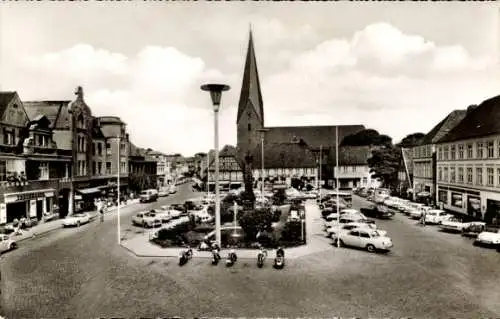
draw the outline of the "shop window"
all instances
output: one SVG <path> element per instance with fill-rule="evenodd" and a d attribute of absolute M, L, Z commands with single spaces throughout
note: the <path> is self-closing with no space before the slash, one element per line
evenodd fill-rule
<path fill-rule="evenodd" d="M 460 193 L 451 193 L 451 206 L 457 207 L 458 208 L 462 208 L 463 206 L 463 195 Z"/>
<path fill-rule="evenodd" d="M 487 185 L 490 186 L 494 186 L 494 169 L 492 168 L 487 168 Z"/>
<path fill-rule="evenodd" d="M 476 168 L 476 184 L 479 185 L 483 185 L 483 172 L 482 168 Z"/>
<path fill-rule="evenodd" d="M 464 169 L 463 167 L 459 167 L 458 170 L 458 183 L 463 183 L 464 181 Z"/>
<path fill-rule="evenodd" d="M 52 202 L 53 198 L 51 197 L 47 198 L 46 198 L 45 202 L 46 206 L 46 212 L 51 212 L 52 210 Z"/>
<path fill-rule="evenodd" d="M 438 194 L 438 198 L 439 202 L 441 202 L 445 204 L 448 204 L 448 199 L 447 201 L 448 193 L 446 190 L 439 190 Z"/>
<path fill-rule="evenodd" d="M 464 157 L 464 145 L 462 144 L 461 143 L 458 147 L 458 157 L 459 159 L 463 159 Z"/>
<path fill-rule="evenodd" d="M 476 158 L 481 159 L 484 157 L 484 143 L 482 142 L 478 142 L 477 145 L 476 154 Z"/>
<path fill-rule="evenodd" d="M 468 184 L 472 184 L 473 182 L 473 172 L 472 168 L 468 167 L 467 170 L 467 182 Z"/>
<path fill-rule="evenodd" d="M 494 156 L 494 142 L 492 141 L 488 141 L 487 144 L 487 157 L 489 158 L 493 158 Z"/>
<path fill-rule="evenodd" d="M 451 160 L 455 160 L 456 158 L 456 147 L 457 146 L 454 145 L 450 146 L 450 158 Z"/>
<path fill-rule="evenodd" d="M 473 159 L 473 144 L 467 144 L 467 158 L 469 159 Z"/>
<path fill-rule="evenodd" d="M 467 201 L 467 211 L 468 215 L 481 219 L 482 218 L 481 209 L 481 205 L 480 198 L 478 197 L 468 196 Z"/>

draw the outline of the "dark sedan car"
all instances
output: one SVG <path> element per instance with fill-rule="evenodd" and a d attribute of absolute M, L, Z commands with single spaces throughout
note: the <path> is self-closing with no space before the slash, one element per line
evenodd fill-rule
<path fill-rule="evenodd" d="M 361 208 L 361 213 L 368 217 L 372 217 L 382 219 L 387 219 L 392 218 L 393 215 L 394 217 L 394 214 L 387 206 L 383 205 L 373 205 L 368 208 Z"/>

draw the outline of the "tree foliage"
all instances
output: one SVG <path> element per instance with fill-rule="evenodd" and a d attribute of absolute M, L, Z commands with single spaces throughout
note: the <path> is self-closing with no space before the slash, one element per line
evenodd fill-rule
<path fill-rule="evenodd" d="M 372 156 L 368 160 L 368 164 L 370 168 L 370 172 L 373 173 L 373 177 L 381 179 L 385 187 L 395 188 L 397 184 L 398 178 L 398 172 L 400 168 L 402 158 L 401 151 L 400 147 L 386 147 L 384 148 L 376 149 L 372 151 Z"/>
<path fill-rule="evenodd" d="M 425 135 L 424 133 L 418 132 L 416 133 L 414 133 L 410 134 L 403 138 L 399 144 L 396 145 L 403 148 L 407 148 L 416 146 L 422 140 Z"/>
<path fill-rule="evenodd" d="M 238 220 L 239 224 L 245 232 L 247 239 L 252 240 L 256 238 L 258 232 L 266 230 L 270 230 L 273 219 L 273 214 L 270 208 L 259 208 L 261 209 L 256 209 L 244 211 L 241 215 L 239 213 Z"/>
<path fill-rule="evenodd" d="M 343 146 L 368 146 L 372 145 L 377 146 L 388 146 L 392 144 L 392 138 L 386 135 L 382 135 L 377 131 L 373 129 L 367 129 L 356 133 L 346 136 L 342 141 L 340 145 Z"/>

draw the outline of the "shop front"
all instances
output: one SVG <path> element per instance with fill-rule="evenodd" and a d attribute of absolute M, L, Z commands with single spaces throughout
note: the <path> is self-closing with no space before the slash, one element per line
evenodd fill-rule
<path fill-rule="evenodd" d="M 496 200 L 488 199 L 487 202 L 487 207 L 484 219 L 486 223 L 491 224 L 499 225 L 500 223 L 500 201 Z"/>
<path fill-rule="evenodd" d="M 4 194 L 4 203 L 0 203 L 0 224 L 5 224 L 10 223 L 16 219 L 27 218 L 36 218 L 37 220 L 41 220 L 45 214 L 50 214 L 54 208 L 56 189 L 47 189 L 45 190 L 28 191 L 24 192 Z"/>
<path fill-rule="evenodd" d="M 478 196 L 468 195 L 467 198 L 467 214 L 471 217 L 477 219 L 482 219 L 481 208 L 481 198 Z"/>
<path fill-rule="evenodd" d="M 463 214 L 466 219 L 474 219 L 481 218 L 481 195 L 480 191 L 465 188 L 451 187 L 438 185 L 437 192 L 437 203 L 439 207 L 452 212 Z"/>

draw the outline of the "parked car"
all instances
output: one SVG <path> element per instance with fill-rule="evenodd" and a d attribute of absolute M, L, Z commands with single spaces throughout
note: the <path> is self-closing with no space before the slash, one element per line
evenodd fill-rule
<path fill-rule="evenodd" d="M 183 207 L 176 206 L 172 205 L 165 205 L 160 208 L 164 211 L 168 212 L 169 216 L 173 219 L 175 219 L 185 215 L 185 211 Z"/>
<path fill-rule="evenodd" d="M 177 187 L 175 186 L 171 186 L 169 189 L 169 194 L 175 194 L 177 191 Z"/>
<path fill-rule="evenodd" d="M 0 252 L 3 252 L 12 250 L 17 248 L 17 244 L 16 241 L 10 238 L 9 235 L 3 234 L 1 234 L 0 237 Z"/>
<path fill-rule="evenodd" d="M 369 230 L 360 228 L 356 228 L 347 232 L 340 232 L 337 239 L 333 241 L 340 246 L 349 246 L 354 247 L 363 248 L 370 252 L 376 252 L 377 250 L 384 251 L 389 251 L 393 246 L 391 238 L 385 235 L 381 235 L 381 233 L 376 230 Z"/>
<path fill-rule="evenodd" d="M 169 194 L 168 189 L 160 189 L 158 192 L 158 197 L 167 197 Z"/>
<path fill-rule="evenodd" d="M 385 205 L 373 205 L 368 208 L 361 208 L 361 213 L 366 216 L 368 217 L 372 217 L 376 218 L 385 219 L 391 218 L 395 214 Z"/>
<path fill-rule="evenodd" d="M 157 217 L 155 213 L 147 212 L 142 212 L 137 214 L 132 218 L 132 222 L 133 224 L 141 226 L 145 228 L 148 227 L 161 227 L 162 224 L 160 219 Z"/>
<path fill-rule="evenodd" d="M 426 223 L 433 224 L 441 224 L 442 222 L 454 217 L 453 215 L 448 213 L 443 210 L 433 209 L 431 209 L 426 213 L 425 218 Z"/>
<path fill-rule="evenodd" d="M 468 227 L 474 224 L 483 226 L 487 225 L 483 222 L 465 222 L 461 219 L 456 217 L 452 217 L 448 219 L 441 222 L 440 227 L 441 230 L 451 232 L 462 232 Z"/>
<path fill-rule="evenodd" d="M 173 218 L 171 217 L 169 211 L 165 210 L 161 209 L 152 209 L 148 212 L 152 213 L 156 215 L 156 218 L 160 219 L 162 223 L 167 223 Z"/>
<path fill-rule="evenodd" d="M 74 226 L 79 227 L 79 226 L 87 223 L 90 222 L 90 215 L 87 213 L 77 213 L 70 216 L 68 216 L 64 219 L 62 223 L 63 227 L 67 227 Z"/>
<path fill-rule="evenodd" d="M 486 225 L 485 223 L 472 223 L 464 228 L 463 228 L 462 232 L 462 236 L 471 237 L 476 237 L 485 229 Z"/>
<path fill-rule="evenodd" d="M 474 242 L 474 245 L 495 246 L 500 245 L 500 226 L 496 225 L 487 225 L 481 233 L 479 233 L 479 234 Z"/>
<path fill-rule="evenodd" d="M 417 219 L 421 218 L 423 213 L 425 212 L 428 213 L 432 208 L 428 206 L 418 206 L 418 207 L 411 210 L 410 209 L 409 216 L 413 219 Z"/>

